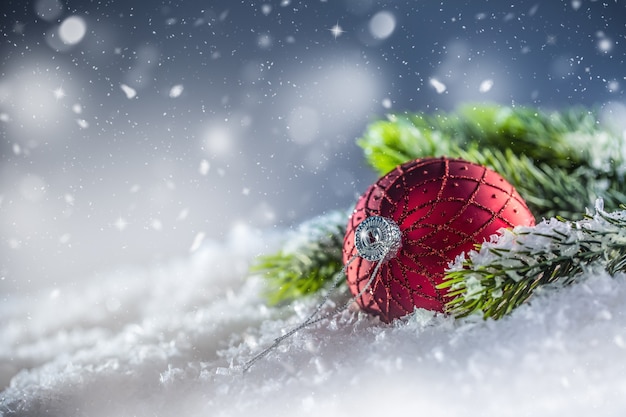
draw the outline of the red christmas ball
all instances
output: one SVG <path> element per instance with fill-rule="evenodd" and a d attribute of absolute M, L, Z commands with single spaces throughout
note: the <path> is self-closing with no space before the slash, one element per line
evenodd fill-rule
<path fill-rule="evenodd" d="M 393 220 L 400 228 L 402 245 L 396 256 L 383 263 L 368 289 L 356 300 L 362 309 L 388 322 L 413 312 L 415 307 L 443 312 L 446 292 L 435 287 L 443 281 L 445 268 L 460 254 L 472 250 L 476 244 L 486 241 L 501 228 L 511 228 L 517 225 L 534 226 L 535 220 L 524 201 L 511 184 L 494 171 L 483 166 L 462 160 L 443 157 L 419 159 L 399 166 L 372 185 L 359 199 L 348 223 L 343 248 L 344 265 L 358 252 L 355 246 L 355 230 L 362 221 L 371 216 L 382 216 Z M 348 267 L 346 272 L 348 284 L 353 295 L 358 295 L 370 279 L 377 262 L 358 257 Z"/>

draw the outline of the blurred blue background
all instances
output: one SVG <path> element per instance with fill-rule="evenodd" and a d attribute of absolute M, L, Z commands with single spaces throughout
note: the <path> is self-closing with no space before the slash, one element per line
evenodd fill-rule
<path fill-rule="evenodd" d="M 28 293 L 127 265 L 154 265 L 187 256 L 206 241 L 226 239 L 232 234 L 287 228 L 325 211 L 348 208 L 375 178 L 354 142 L 369 123 L 390 113 L 452 111 L 463 103 L 478 102 L 536 106 L 547 111 L 581 105 L 594 108 L 607 117 L 625 118 L 624 91 L 626 84 L 626 5 L 624 1 L 559 0 L 541 1 L 452 1 L 296 0 L 258 1 L 4 0 L 1 7 L 0 121 L 0 293 L 3 298 L 15 292 Z"/>

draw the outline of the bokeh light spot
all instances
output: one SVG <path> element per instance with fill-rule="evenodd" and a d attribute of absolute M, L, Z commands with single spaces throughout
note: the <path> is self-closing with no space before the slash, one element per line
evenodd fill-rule
<path fill-rule="evenodd" d="M 71 16 L 65 19 L 59 28 L 59 35 L 63 43 L 70 45 L 74 45 L 79 43 L 83 38 L 86 34 L 87 26 L 85 22 L 81 17 L 77 16 Z"/>
<path fill-rule="evenodd" d="M 60 16 L 63 10 L 63 4 L 58 0 L 40 0 L 35 3 L 34 8 L 35 12 L 37 16 L 46 21 L 52 21 Z"/>
<path fill-rule="evenodd" d="M 396 21 L 395 17 L 391 12 L 385 11 L 381 11 L 374 15 L 370 21 L 369 26 L 370 32 L 373 37 L 377 39 L 385 39 L 389 37 L 394 31 L 396 26 Z"/>

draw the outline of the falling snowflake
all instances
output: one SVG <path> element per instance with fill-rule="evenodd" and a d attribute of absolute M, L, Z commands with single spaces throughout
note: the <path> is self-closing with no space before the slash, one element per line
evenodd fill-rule
<path fill-rule="evenodd" d="M 262 13 L 266 16 L 270 14 L 272 10 L 272 6 L 269 4 L 263 4 L 261 7 L 261 9 Z"/>
<path fill-rule="evenodd" d="M 121 84 L 120 87 L 125 94 L 128 99 L 133 99 L 137 94 L 136 90 L 129 86 L 125 84 Z"/>
<path fill-rule="evenodd" d="M 172 86 L 169 92 L 169 97 L 172 98 L 176 98 L 180 97 L 180 96 L 184 90 L 184 86 L 181 84 L 176 85 Z"/>
<path fill-rule="evenodd" d="M 607 53 L 611 51 L 614 45 L 613 41 L 610 39 L 605 37 L 601 37 L 598 41 L 597 46 L 599 50 L 603 53 Z"/>
<path fill-rule="evenodd" d="M 203 159 L 200 164 L 199 169 L 199 173 L 204 176 L 206 176 L 208 173 L 210 169 L 210 163 L 205 159 Z"/>
<path fill-rule="evenodd" d="M 441 94 L 445 92 L 447 88 L 445 84 L 435 78 L 431 78 L 429 81 L 430 85 L 434 88 L 438 94 Z"/>
<path fill-rule="evenodd" d="M 485 79 L 487 80 L 482 81 L 479 87 L 479 92 L 482 93 L 486 93 L 486 92 L 490 91 L 494 84 L 493 80 L 491 79 Z"/>
<path fill-rule="evenodd" d="M 195 236 L 193 241 L 189 249 L 189 252 L 195 252 L 201 245 L 205 237 L 205 233 L 204 232 L 200 232 L 195 235 Z"/>

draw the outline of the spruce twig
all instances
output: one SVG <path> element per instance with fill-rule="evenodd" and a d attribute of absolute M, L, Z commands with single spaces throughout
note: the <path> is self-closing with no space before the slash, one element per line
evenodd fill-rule
<path fill-rule="evenodd" d="M 603 128 L 594 113 L 581 109 L 574 109 L 564 112 L 545 113 L 531 108 L 512 108 L 479 105 L 465 107 L 455 114 L 415 115 L 391 116 L 389 120 L 372 123 L 358 143 L 363 148 L 367 162 L 381 175 L 412 159 L 434 156 L 458 157 L 490 167 L 507 179 L 522 196 L 537 219 L 559 217 L 578 219 L 597 198 L 602 198 L 607 209 L 613 210 L 626 200 L 626 143 L 619 134 Z M 268 280 L 267 297 L 271 304 L 286 302 L 315 292 L 324 287 L 341 267 L 341 253 L 347 215 L 343 214 L 333 220 L 333 213 L 326 220 L 306 222 L 279 253 L 259 257 L 251 272 L 264 273 Z M 504 296 L 488 310 L 492 316 L 506 313 L 507 307 L 526 300 L 537 286 L 546 284 L 550 273 L 532 285 L 497 282 L 496 294 L 501 290 Z M 555 273 L 576 272 L 577 264 L 568 264 L 565 258 L 562 264 L 554 264 Z"/>
<path fill-rule="evenodd" d="M 263 274 L 267 280 L 267 286 L 265 294 L 269 304 L 274 305 L 288 302 L 315 293 L 325 286 L 342 267 L 342 255 L 343 239 L 348 216 L 346 212 L 335 211 L 302 223 L 286 242 L 281 250 L 274 254 L 260 256 L 252 267 L 250 272 Z"/>
<path fill-rule="evenodd" d="M 412 159 L 434 156 L 458 157 L 488 166 L 498 172 L 517 188 L 537 218 L 559 215 L 572 218 L 592 206 L 596 198 L 604 198 L 607 208 L 615 209 L 626 196 L 626 146 L 620 136 L 602 128 L 593 113 L 578 108 L 567 112 L 546 114 L 530 108 L 511 108 L 491 106 L 467 106 L 455 114 L 390 116 L 390 120 L 376 122 L 370 126 L 358 143 L 363 148 L 367 161 L 382 175 L 400 164 Z"/>
<path fill-rule="evenodd" d="M 460 257 L 446 273 L 446 280 L 437 288 L 448 289 L 447 311 L 458 318 L 480 312 L 484 318 L 501 318 L 529 299 L 537 288 L 543 286 L 561 287 L 577 281 L 586 269 L 595 265 L 603 268 L 611 275 L 626 271 L 626 209 L 609 214 L 604 211 L 602 205 L 598 203 L 595 215 L 574 222 L 554 218 L 532 227 L 520 227 L 513 230 L 504 230 L 496 240 L 482 245 L 478 251 L 470 252 L 467 258 Z"/>

